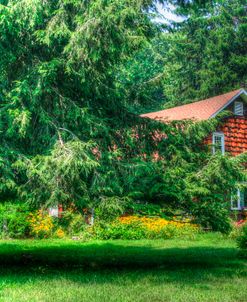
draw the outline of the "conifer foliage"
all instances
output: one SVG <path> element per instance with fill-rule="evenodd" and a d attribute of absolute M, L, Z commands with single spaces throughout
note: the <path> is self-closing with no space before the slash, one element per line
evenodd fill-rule
<path fill-rule="evenodd" d="M 0 0 L 0 189 L 1 199 L 16 198 L 26 200 L 38 206 L 58 203 L 84 205 L 94 204 L 103 200 L 120 200 L 127 196 L 136 201 L 147 201 L 190 210 L 195 200 L 223 202 L 228 187 L 227 195 L 238 181 L 245 177 L 239 159 L 218 156 L 212 157 L 201 144 L 202 139 L 217 126 L 218 121 L 205 122 L 197 125 L 188 122 L 174 125 L 162 124 L 139 118 L 136 114 L 129 112 L 129 108 L 136 108 L 129 98 L 134 93 L 128 93 L 128 81 L 123 80 L 124 75 L 134 68 L 131 61 L 138 51 L 142 51 L 141 58 L 145 57 L 145 50 L 159 30 L 150 17 L 154 10 L 156 1 L 146 0 L 131 1 L 127 0 Z M 148 85 L 143 95 L 139 86 L 140 103 L 155 94 Z M 155 67 L 149 73 L 154 76 L 154 70 L 160 71 L 158 58 Z M 157 162 L 153 155 L 158 153 L 160 158 Z M 136 81 L 136 77 L 130 76 L 131 81 Z M 152 60 L 147 59 L 148 64 L 152 64 Z"/>
<path fill-rule="evenodd" d="M 152 1 L 106 1 L 102 0 L 92 1 L 71 0 L 61 1 L 28 0 L 14 1 L 0 1 L 0 49 L 1 53 L 0 64 L 0 88 L 1 105 L 0 114 L 1 174 L 2 179 L 1 192 L 9 191 L 13 186 L 13 181 L 23 188 L 21 184 L 43 181 L 43 189 L 54 185 L 69 200 L 73 200 L 75 196 L 64 191 L 60 176 L 55 177 L 56 173 L 69 174 L 71 181 L 76 174 L 79 179 L 88 176 L 97 165 L 90 152 L 96 145 L 100 145 L 105 156 L 113 144 L 114 126 L 121 121 L 124 109 L 122 101 L 116 92 L 115 72 L 119 64 L 127 58 L 153 34 L 153 26 L 149 18 L 149 9 L 153 7 Z M 80 195 L 83 183 L 67 183 L 68 188 L 76 187 Z M 38 174 L 41 179 L 35 180 Z M 54 187 L 53 196 L 57 191 Z"/>

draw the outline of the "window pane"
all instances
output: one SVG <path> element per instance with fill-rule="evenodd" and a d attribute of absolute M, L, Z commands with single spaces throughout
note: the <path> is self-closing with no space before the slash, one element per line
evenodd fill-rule
<path fill-rule="evenodd" d="M 236 195 L 232 196 L 232 201 L 231 206 L 232 204 L 232 209 L 237 209 L 238 207 L 238 198 L 239 200 L 238 194 L 234 194 Z"/>
<path fill-rule="evenodd" d="M 215 146 L 217 150 L 221 150 L 222 146 L 222 141 L 221 137 L 217 136 L 215 138 Z"/>
<path fill-rule="evenodd" d="M 223 153 L 224 151 L 224 136 L 222 135 L 214 134 L 213 137 L 213 146 L 214 144 L 213 149 L 214 153 L 218 152 Z"/>
<path fill-rule="evenodd" d="M 240 207 L 242 208 L 246 206 L 247 202 L 247 189 L 243 189 L 240 193 Z"/>

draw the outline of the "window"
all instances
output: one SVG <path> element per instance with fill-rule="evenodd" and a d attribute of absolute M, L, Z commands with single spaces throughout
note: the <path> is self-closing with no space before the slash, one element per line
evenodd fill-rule
<path fill-rule="evenodd" d="M 237 115 L 241 116 L 244 115 L 244 107 L 243 102 L 237 102 L 237 100 L 234 104 L 234 114 Z"/>
<path fill-rule="evenodd" d="M 220 152 L 222 154 L 226 153 L 225 152 L 225 148 L 224 135 L 223 133 L 213 133 L 213 154 L 218 153 L 216 152 Z"/>
<path fill-rule="evenodd" d="M 242 188 L 244 189 L 239 189 L 237 190 L 237 194 L 231 198 L 231 209 L 234 210 L 240 210 L 246 207 L 247 207 L 247 188 Z"/>
<path fill-rule="evenodd" d="M 48 210 L 50 216 L 54 217 L 58 217 L 59 216 L 59 212 L 57 204 L 56 206 L 50 207 Z"/>

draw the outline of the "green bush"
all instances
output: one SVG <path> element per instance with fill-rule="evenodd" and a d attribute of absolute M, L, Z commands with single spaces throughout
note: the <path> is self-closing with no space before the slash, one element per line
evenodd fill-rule
<path fill-rule="evenodd" d="M 6 202 L 8 203 L 0 204 L 0 233 L 2 238 L 24 238 L 29 236 L 30 231 L 30 227 L 27 217 L 28 219 L 29 213 L 30 215 L 30 210 L 27 204 L 12 202 Z"/>
<path fill-rule="evenodd" d="M 62 227 L 68 235 L 78 235 L 84 232 L 84 231 L 86 227 L 85 219 L 83 215 L 77 212 L 69 211 L 64 211 L 62 217 L 63 218 L 59 218 L 56 220 L 57 228 Z"/>
<path fill-rule="evenodd" d="M 147 237 L 146 230 L 138 223 L 133 224 L 129 225 L 125 224 L 122 224 L 118 221 L 114 221 L 116 222 L 106 224 L 98 223 L 95 224 L 93 228 L 93 236 L 97 239 L 104 240 L 113 239 L 134 240 L 142 239 Z"/>
<path fill-rule="evenodd" d="M 53 217 L 50 216 L 47 211 L 40 210 L 36 210 L 36 211 L 31 212 L 28 217 L 28 221 L 30 226 L 30 233 L 32 237 L 41 239 L 53 237 L 52 236 L 55 230 Z"/>
<path fill-rule="evenodd" d="M 73 215 L 73 218 L 67 229 L 67 233 L 70 235 L 78 235 L 84 231 L 86 227 L 85 219 L 84 218 L 81 214 L 77 214 Z"/>
<path fill-rule="evenodd" d="M 98 221 L 108 221 L 108 222 L 112 221 L 124 213 L 127 205 L 130 201 L 129 199 L 125 197 L 123 198 L 116 196 L 112 197 L 102 197 L 99 203 L 95 209 L 95 216 Z"/>
<path fill-rule="evenodd" d="M 229 238 L 235 240 L 241 235 L 242 231 L 241 228 L 242 230 L 241 226 L 236 226 L 234 223 L 231 231 L 229 234 Z"/>
<path fill-rule="evenodd" d="M 96 223 L 89 231 L 91 232 L 91 236 L 95 239 L 105 240 L 112 239 L 134 240 L 145 239 L 168 239 L 178 237 L 185 237 L 193 238 L 195 234 L 199 232 L 199 228 L 190 225 L 181 227 L 178 227 L 174 225 L 167 225 L 160 229 L 159 231 L 150 229 L 146 227 L 141 223 L 136 221 L 129 224 L 122 223 L 118 220 L 108 224 L 100 223 Z"/>
<path fill-rule="evenodd" d="M 238 237 L 237 238 L 237 243 L 240 248 L 247 251 L 247 223 L 246 223 L 241 227 L 241 231 Z"/>
<path fill-rule="evenodd" d="M 168 225 L 164 227 L 158 232 L 147 231 L 147 238 L 152 239 L 166 239 L 177 238 L 181 237 L 194 238 L 195 234 L 197 234 L 200 230 L 190 226 L 184 226 L 183 228 L 179 228 L 173 225 Z"/>
<path fill-rule="evenodd" d="M 160 205 L 148 203 L 139 203 L 131 201 L 132 202 L 129 202 L 126 209 L 128 213 L 132 214 L 137 215 L 148 217 L 158 217 L 167 218 L 168 215 L 165 215 L 164 210 Z M 168 211 L 170 215 L 171 214 L 170 210 L 166 210 L 166 214 Z"/>
<path fill-rule="evenodd" d="M 232 228 L 231 221 L 229 217 L 229 212 L 224 206 L 224 205 L 218 202 L 213 202 L 210 201 L 206 202 L 199 202 L 195 204 L 193 209 L 192 212 L 195 218 L 195 222 L 200 225 L 204 228 L 209 229 L 213 231 L 220 232 L 225 234 L 229 234 Z"/>

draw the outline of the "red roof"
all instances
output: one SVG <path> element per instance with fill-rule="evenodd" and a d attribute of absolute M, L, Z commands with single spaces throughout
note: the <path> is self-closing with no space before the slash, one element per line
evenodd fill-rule
<path fill-rule="evenodd" d="M 203 100 L 188 104 L 168 109 L 155 112 L 148 113 L 146 114 L 142 114 L 141 117 L 145 117 L 162 121 L 166 121 L 183 120 L 188 119 L 200 121 L 209 119 L 215 116 L 228 105 L 238 96 L 243 93 L 246 94 L 245 90 L 241 89 L 238 89 L 225 94 L 213 97 Z"/>

